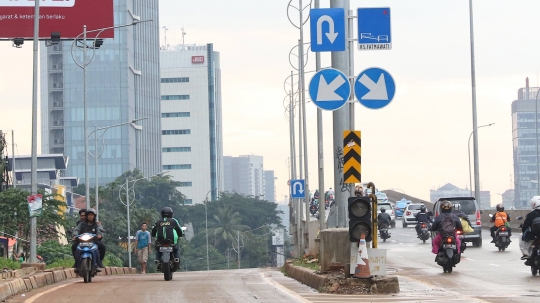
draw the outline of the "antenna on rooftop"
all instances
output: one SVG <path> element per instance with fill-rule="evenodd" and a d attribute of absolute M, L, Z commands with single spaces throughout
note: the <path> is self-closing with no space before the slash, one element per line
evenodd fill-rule
<path fill-rule="evenodd" d="M 182 34 L 182 44 L 184 45 L 185 44 L 184 41 L 184 36 L 188 33 L 185 32 L 184 27 L 181 28 Z"/>
<path fill-rule="evenodd" d="M 168 28 L 165 26 L 163 26 L 164 32 L 165 48 L 166 49 L 168 49 L 167 40 L 167 34 Z"/>

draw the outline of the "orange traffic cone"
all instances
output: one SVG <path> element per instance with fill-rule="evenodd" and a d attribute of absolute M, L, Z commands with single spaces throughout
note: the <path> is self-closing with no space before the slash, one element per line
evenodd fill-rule
<path fill-rule="evenodd" d="M 358 278 L 370 278 L 371 276 L 370 272 L 368 256 L 366 243 L 364 234 L 362 234 L 361 237 L 359 244 L 359 248 L 357 256 L 357 263 L 353 277 Z"/>

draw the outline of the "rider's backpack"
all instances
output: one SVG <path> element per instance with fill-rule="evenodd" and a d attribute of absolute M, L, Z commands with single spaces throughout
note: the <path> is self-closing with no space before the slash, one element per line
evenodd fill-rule
<path fill-rule="evenodd" d="M 538 236 L 540 235 L 540 217 L 538 217 L 534 219 L 531 224 L 531 231 L 533 235 Z"/>
<path fill-rule="evenodd" d="M 439 234 L 440 232 L 442 236 L 454 235 L 455 222 L 454 221 L 450 216 L 443 216 L 443 217 L 441 221 L 439 229 Z"/>

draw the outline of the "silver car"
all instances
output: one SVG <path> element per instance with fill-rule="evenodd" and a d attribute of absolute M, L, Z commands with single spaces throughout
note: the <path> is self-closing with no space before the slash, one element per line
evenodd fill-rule
<path fill-rule="evenodd" d="M 403 212 L 402 218 L 402 222 L 403 228 L 405 228 L 409 225 L 415 225 L 417 224 L 416 215 L 420 210 L 421 206 L 423 206 L 423 204 L 412 204 L 412 203 L 407 205 L 407 206 Z"/>

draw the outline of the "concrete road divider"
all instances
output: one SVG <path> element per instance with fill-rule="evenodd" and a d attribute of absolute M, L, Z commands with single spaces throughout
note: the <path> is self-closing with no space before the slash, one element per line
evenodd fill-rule
<path fill-rule="evenodd" d="M 2 272 L 0 276 L 0 302 L 6 300 L 12 296 L 57 283 L 68 279 L 79 278 L 74 272 L 74 268 L 63 268 L 63 267 L 44 270 L 39 270 L 33 267 L 26 267 L 21 269 Z M 114 267 L 108 267 L 99 272 L 98 276 L 116 275 L 123 274 L 137 274 L 136 268 Z"/>

